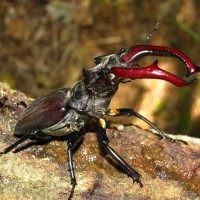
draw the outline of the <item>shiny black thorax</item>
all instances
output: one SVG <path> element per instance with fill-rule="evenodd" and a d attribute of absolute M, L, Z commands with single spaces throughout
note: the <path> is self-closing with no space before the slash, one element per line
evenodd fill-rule
<path fill-rule="evenodd" d="M 86 114 L 87 116 L 96 117 L 102 117 L 106 112 L 110 103 L 111 99 L 116 92 L 118 88 L 118 85 L 112 86 L 114 85 L 106 85 L 104 80 L 102 79 L 98 81 L 103 85 L 97 84 L 95 84 L 95 88 L 88 88 L 88 85 L 86 85 L 86 80 L 84 80 L 80 82 L 73 88 L 71 92 L 72 94 L 71 98 L 69 100 L 68 105 L 76 110 L 80 113 Z"/>

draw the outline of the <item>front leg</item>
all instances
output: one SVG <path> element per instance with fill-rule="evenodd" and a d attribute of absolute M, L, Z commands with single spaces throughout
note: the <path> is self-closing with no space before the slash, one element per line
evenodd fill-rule
<path fill-rule="evenodd" d="M 143 187 L 143 185 L 140 178 L 141 178 L 141 176 L 138 172 L 133 169 L 117 154 L 109 145 L 109 141 L 106 135 L 106 129 L 105 131 L 106 126 L 105 125 L 105 121 L 103 119 L 99 119 L 98 118 L 97 123 L 98 136 L 100 143 L 103 147 L 117 162 L 124 170 L 128 176 L 130 176 L 133 180 L 133 181 L 138 183 L 141 186 L 139 187 Z"/>
<path fill-rule="evenodd" d="M 154 129 L 155 129 L 162 139 L 166 139 L 166 137 L 164 133 L 150 121 L 146 118 L 133 110 L 129 108 L 124 108 L 120 109 L 108 109 L 107 113 L 106 114 L 110 116 L 134 116 L 142 120 L 148 124 Z"/>
<path fill-rule="evenodd" d="M 172 137 L 167 136 L 154 124 L 146 118 L 138 113 L 132 110 L 132 109 L 127 108 L 124 108 L 120 109 L 109 109 L 106 114 L 110 116 L 134 116 L 144 121 L 148 124 L 154 129 L 155 129 L 161 138 L 162 139 L 166 139 L 172 142 L 180 142 L 186 145 L 188 145 L 188 143 L 182 140 L 176 139 L 170 138 Z"/>
<path fill-rule="evenodd" d="M 67 151 L 68 155 L 68 163 L 70 174 L 72 188 L 68 198 L 68 200 L 71 200 L 73 197 L 75 186 L 77 185 L 75 173 L 74 168 L 72 156 L 73 152 L 73 150 L 80 141 L 85 133 L 85 131 L 83 127 L 79 132 L 72 133 L 74 134 L 69 138 L 67 143 L 68 147 Z"/>

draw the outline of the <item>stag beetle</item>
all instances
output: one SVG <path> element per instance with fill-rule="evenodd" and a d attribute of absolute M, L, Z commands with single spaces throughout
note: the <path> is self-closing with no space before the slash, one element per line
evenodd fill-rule
<path fill-rule="evenodd" d="M 138 113 L 129 108 L 117 109 L 108 109 L 111 100 L 117 91 L 119 84 L 125 82 L 126 78 L 134 80 L 143 78 L 154 79 L 161 79 L 172 83 L 177 86 L 186 86 L 196 81 L 198 79 L 184 80 L 158 67 L 158 59 L 150 65 L 143 67 L 139 66 L 138 61 L 145 56 L 162 56 L 175 57 L 184 63 L 186 67 L 186 78 L 195 73 L 200 72 L 200 68 L 193 63 L 184 53 L 176 49 L 162 46 L 144 45 L 132 46 L 129 50 L 121 49 L 118 54 L 105 55 L 94 58 L 95 67 L 88 69 L 83 68 L 83 73 L 84 79 L 76 84 L 73 88 L 69 88 L 61 89 L 52 93 L 47 96 L 38 99 L 27 107 L 20 117 L 15 127 L 14 134 L 23 136 L 17 141 L 2 151 L 1 154 L 6 154 L 20 144 L 32 136 L 36 136 L 39 138 L 44 138 L 47 136 L 59 136 L 68 135 L 70 136 L 67 142 L 68 163 L 70 172 L 72 188 L 75 188 L 76 182 L 75 172 L 72 159 L 72 152 L 85 133 L 85 124 L 91 118 L 95 120 L 99 142 L 111 156 L 116 160 L 120 167 L 124 169 L 125 173 L 129 176 L 142 187 L 141 175 L 127 164 L 109 145 L 109 141 L 106 135 L 106 124 L 103 117 L 107 115 L 110 116 L 134 116 L 146 122 L 157 131 L 161 138 L 166 138 L 163 132 L 147 119 Z"/>

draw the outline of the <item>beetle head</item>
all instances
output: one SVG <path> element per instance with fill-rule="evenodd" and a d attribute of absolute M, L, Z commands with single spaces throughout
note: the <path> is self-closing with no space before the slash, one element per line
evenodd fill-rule
<path fill-rule="evenodd" d="M 118 85 L 123 78 L 117 76 L 112 72 L 112 68 L 116 66 L 117 67 L 125 67 L 125 66 L 122 62 L 121 64 L 120 57 L 121 53 L 117 54 L 114 54 L 101 56 L 94 58 L 94 62 L 96 65 L 95 67 L 88 69 L 83 68 L 83 74 L 85 78 L 87 85 L 88 85 L 92 86 L 93 84 L 98 85 L 98 84 L 104 87 L 107 86 Z"/>

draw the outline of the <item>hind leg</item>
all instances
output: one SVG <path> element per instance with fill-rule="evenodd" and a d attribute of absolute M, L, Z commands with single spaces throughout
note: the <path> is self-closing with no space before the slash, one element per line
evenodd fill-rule
<path fill-rule="evenodd" d="M 35 131 L 31 132 L 25 135 L 21 138 L 6 148 L 2 151 L 1 150 L 0 154 L 6 154 L 16 147 L 20 144 L 24 142 L 26 140 L 30 138 L 38 133 L 38 131 Z"/>

